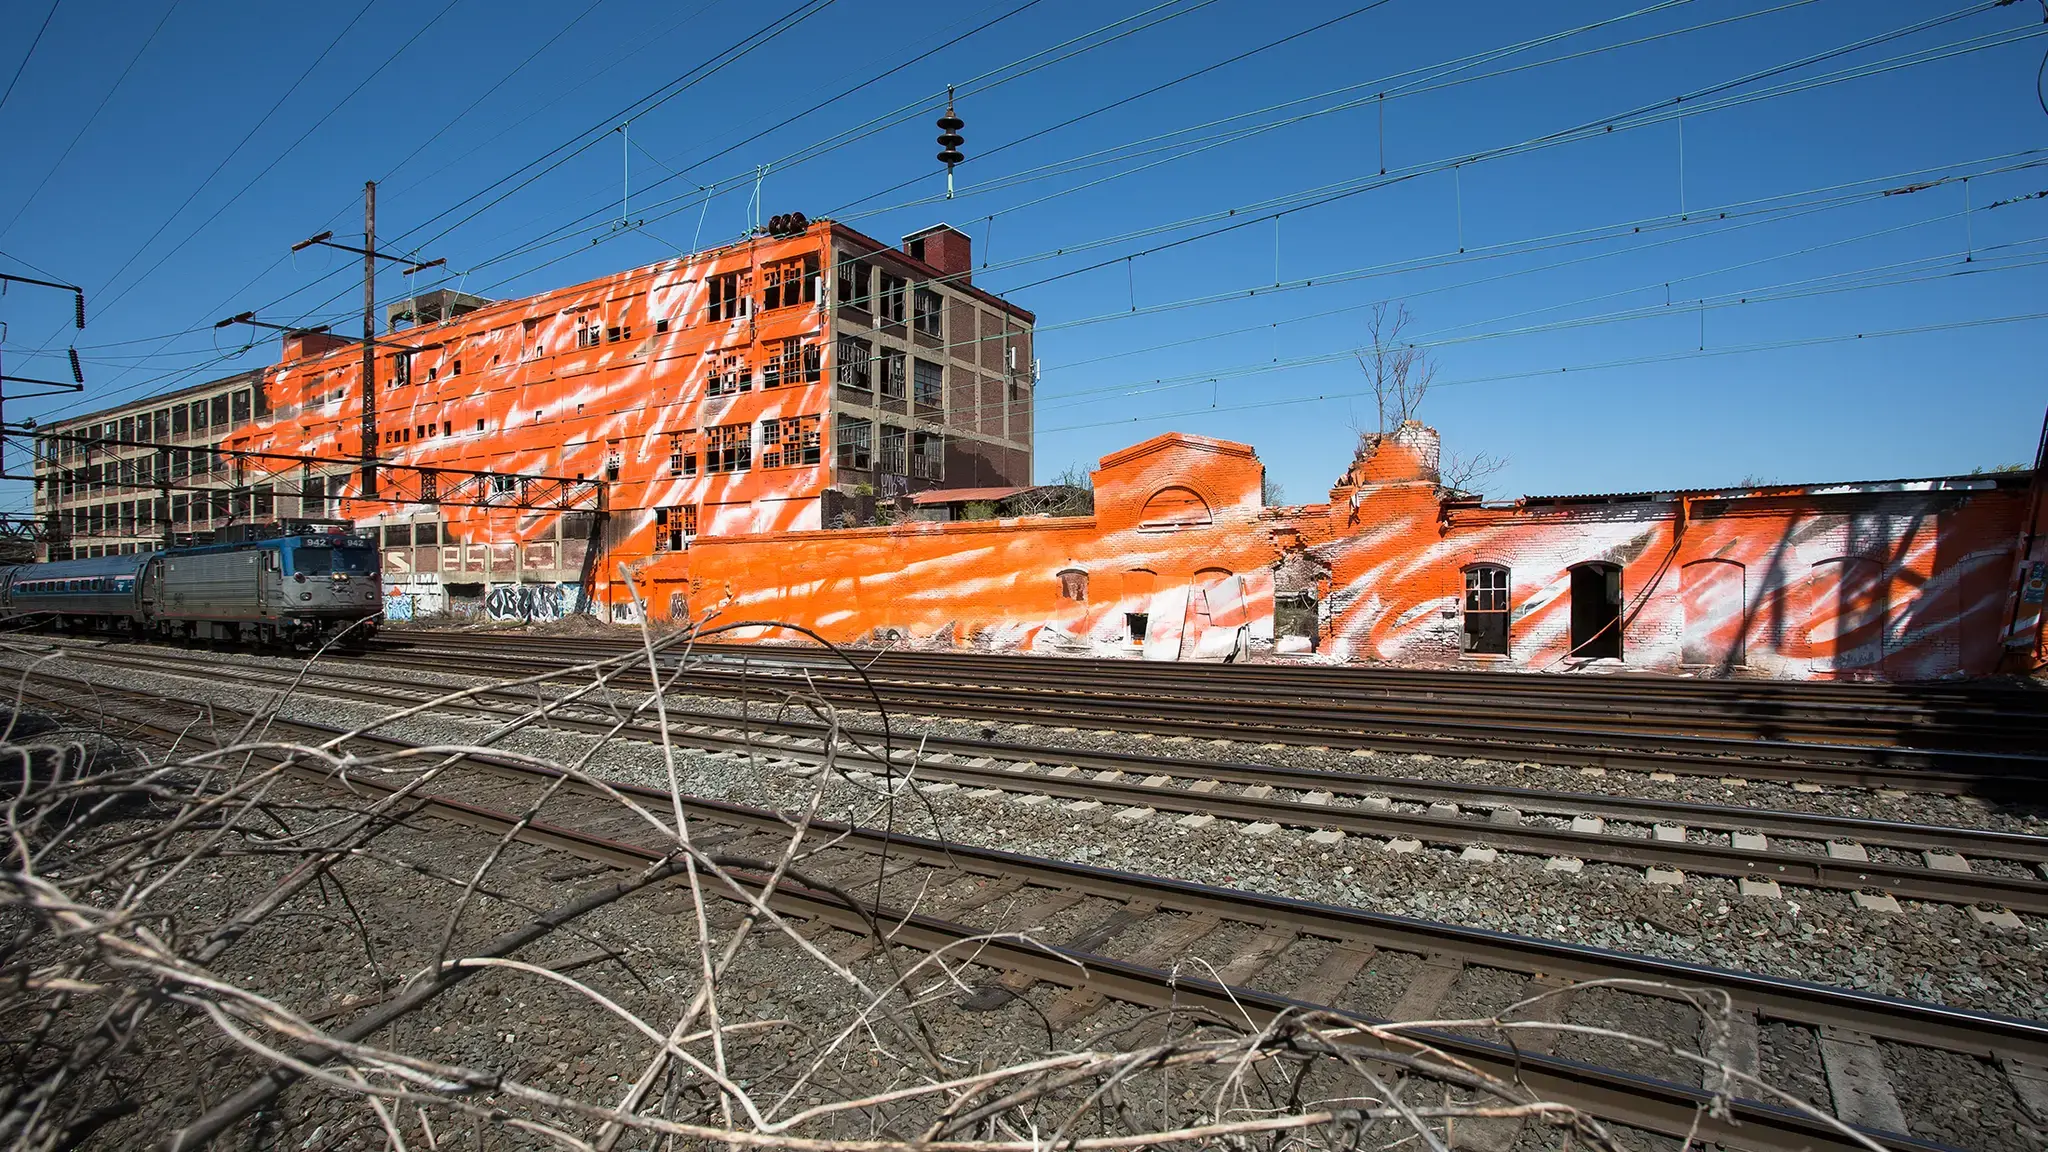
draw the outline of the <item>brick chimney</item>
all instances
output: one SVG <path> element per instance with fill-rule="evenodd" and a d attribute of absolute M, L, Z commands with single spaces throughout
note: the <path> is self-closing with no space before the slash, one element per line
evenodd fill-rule
<path fill-rule="evenodd" d="M 949 225 L 940 223 L 905 236 L 903 240 L 903 250 L 914 259 L 920 260 L 963 285 L 971 283 L 972 256 L 970 237 Z"/>

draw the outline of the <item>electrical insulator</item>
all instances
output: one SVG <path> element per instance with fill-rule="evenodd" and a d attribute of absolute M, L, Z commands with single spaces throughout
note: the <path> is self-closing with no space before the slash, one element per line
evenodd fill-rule
<path fill-rule="evenodd" d="M 805 232 L 810 221 L 802 211 L 788 214 L 779 214 L 771 218 L 768 225 L 768 233 L 774 237 L 798 236 Z"/>
<path fill-rule="evenodd" d="M 81 331 L 85 326 L 85 297 L 81 290 L 75 294 L 75 327 Z"/>
<path fill-rule="evenodd" d="M 68 349 L 70 366 L 75 382 L 82 384 L 84 383 L 79 356 L 75 348 Z"/>
<path fill-rule="evenodd" d="M 964 120 L 957 116 L 954 109 L 954 89 L 949 85 L 947 111 L 935 124 L 942 130 L 936 141 L 942 150 L 937 153 L 936 159 L 946 165 L 948 186 L 947 197 L 951 198 L 954 194 L 953 181 L 954 166 L 965 160 L 964 154 L 959 150 L 965 141 L 959 130 L 964 127 Z"/>

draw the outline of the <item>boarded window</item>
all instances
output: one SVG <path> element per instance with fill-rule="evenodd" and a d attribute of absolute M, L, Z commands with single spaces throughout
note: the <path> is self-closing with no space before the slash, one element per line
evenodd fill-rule
<path fill-rule="evenodd" d="M 1508 605 L 1509 569 L 1495 565 L 1478 565 L 1465 570 L 1464 619 L 1464 650 L 1474 653 L 1504 655 L 1509 652 Z"/>
<path fill-rule="evenodd" d="M 811 415 L 763 420 L 760 466 L 764 468 L 790 467 L 820 463 L 821 457 L 821 416 Z"/>
<path fill-rule="evenodd" d="M 706 357 L 711 366 L 707 386 L 707 393 L 712 396 L 729 395 L 752 390 L 752 367 L 745 357 L 736 351 Z"/>
<path fill-rule="evenodd" d="M 694 429 L 669 433 L 669 474 L 675 476 L 695 476 L 698 472 L 698 452 L 697 437 Z"/>
<path fill-rule="evenodd" d="M 1086 602 L 1088 577 L 1085 571 L 1078 569 L 1067 569 L 1058 573 L 1062 599 Z"/>
<path fill-rule="evenodd" d="M 1141 512 L 1139 527 L 1144 530 L 1170 531 L 1209 525 L 1214 521 L 1210 508 L 1199 494 L 1186 487 L 1170 486 L 1154 494 L 1147 502 Z"/>
<path fill-rule="evenodd" d="M 1864 557 L 1841 557 L 1814 564 L 1807 582 L 1807 637 L 1812 670 L 1842 672 L 1879 669 L 1883 663 L 1884 627 L 1888 613 L 1880 564 Z"/>
<path fill-rule="evenodd" d="M 1687 665 L 1732 668 L 1741 666 L 1745 659 L 1746 610 L 1745 603 L 1745 568 L 1738 562 L 1710 558 L 1688 564 L 1682 569 L 1680 590 L 1683 611 L 1682 662 Z"/>

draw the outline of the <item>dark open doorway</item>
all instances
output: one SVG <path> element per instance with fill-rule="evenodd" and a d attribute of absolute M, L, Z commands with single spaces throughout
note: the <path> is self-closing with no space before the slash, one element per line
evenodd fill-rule
<path fill-rule="evenodd" d="M 1622 635 L 1622 597 L 1621 568 L 1612 564 L 1593 562 L 1571 568 L 1570 609 L 1570 637 L 1573 656 L 1586 659 L 1609 658 L 1619 659 L 1623 656 Z"/>

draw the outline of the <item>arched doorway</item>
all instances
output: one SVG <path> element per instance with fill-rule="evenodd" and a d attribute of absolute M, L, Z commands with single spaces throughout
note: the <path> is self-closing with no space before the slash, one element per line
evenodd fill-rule
<path fill-rule="evenodd" d="M 1580 659 L 1622 658 L 1622 571 L 1619 566 L 1605 562 L 1589 562 L 1571 567 L 1570 608 L 1571 655 Z"/>

